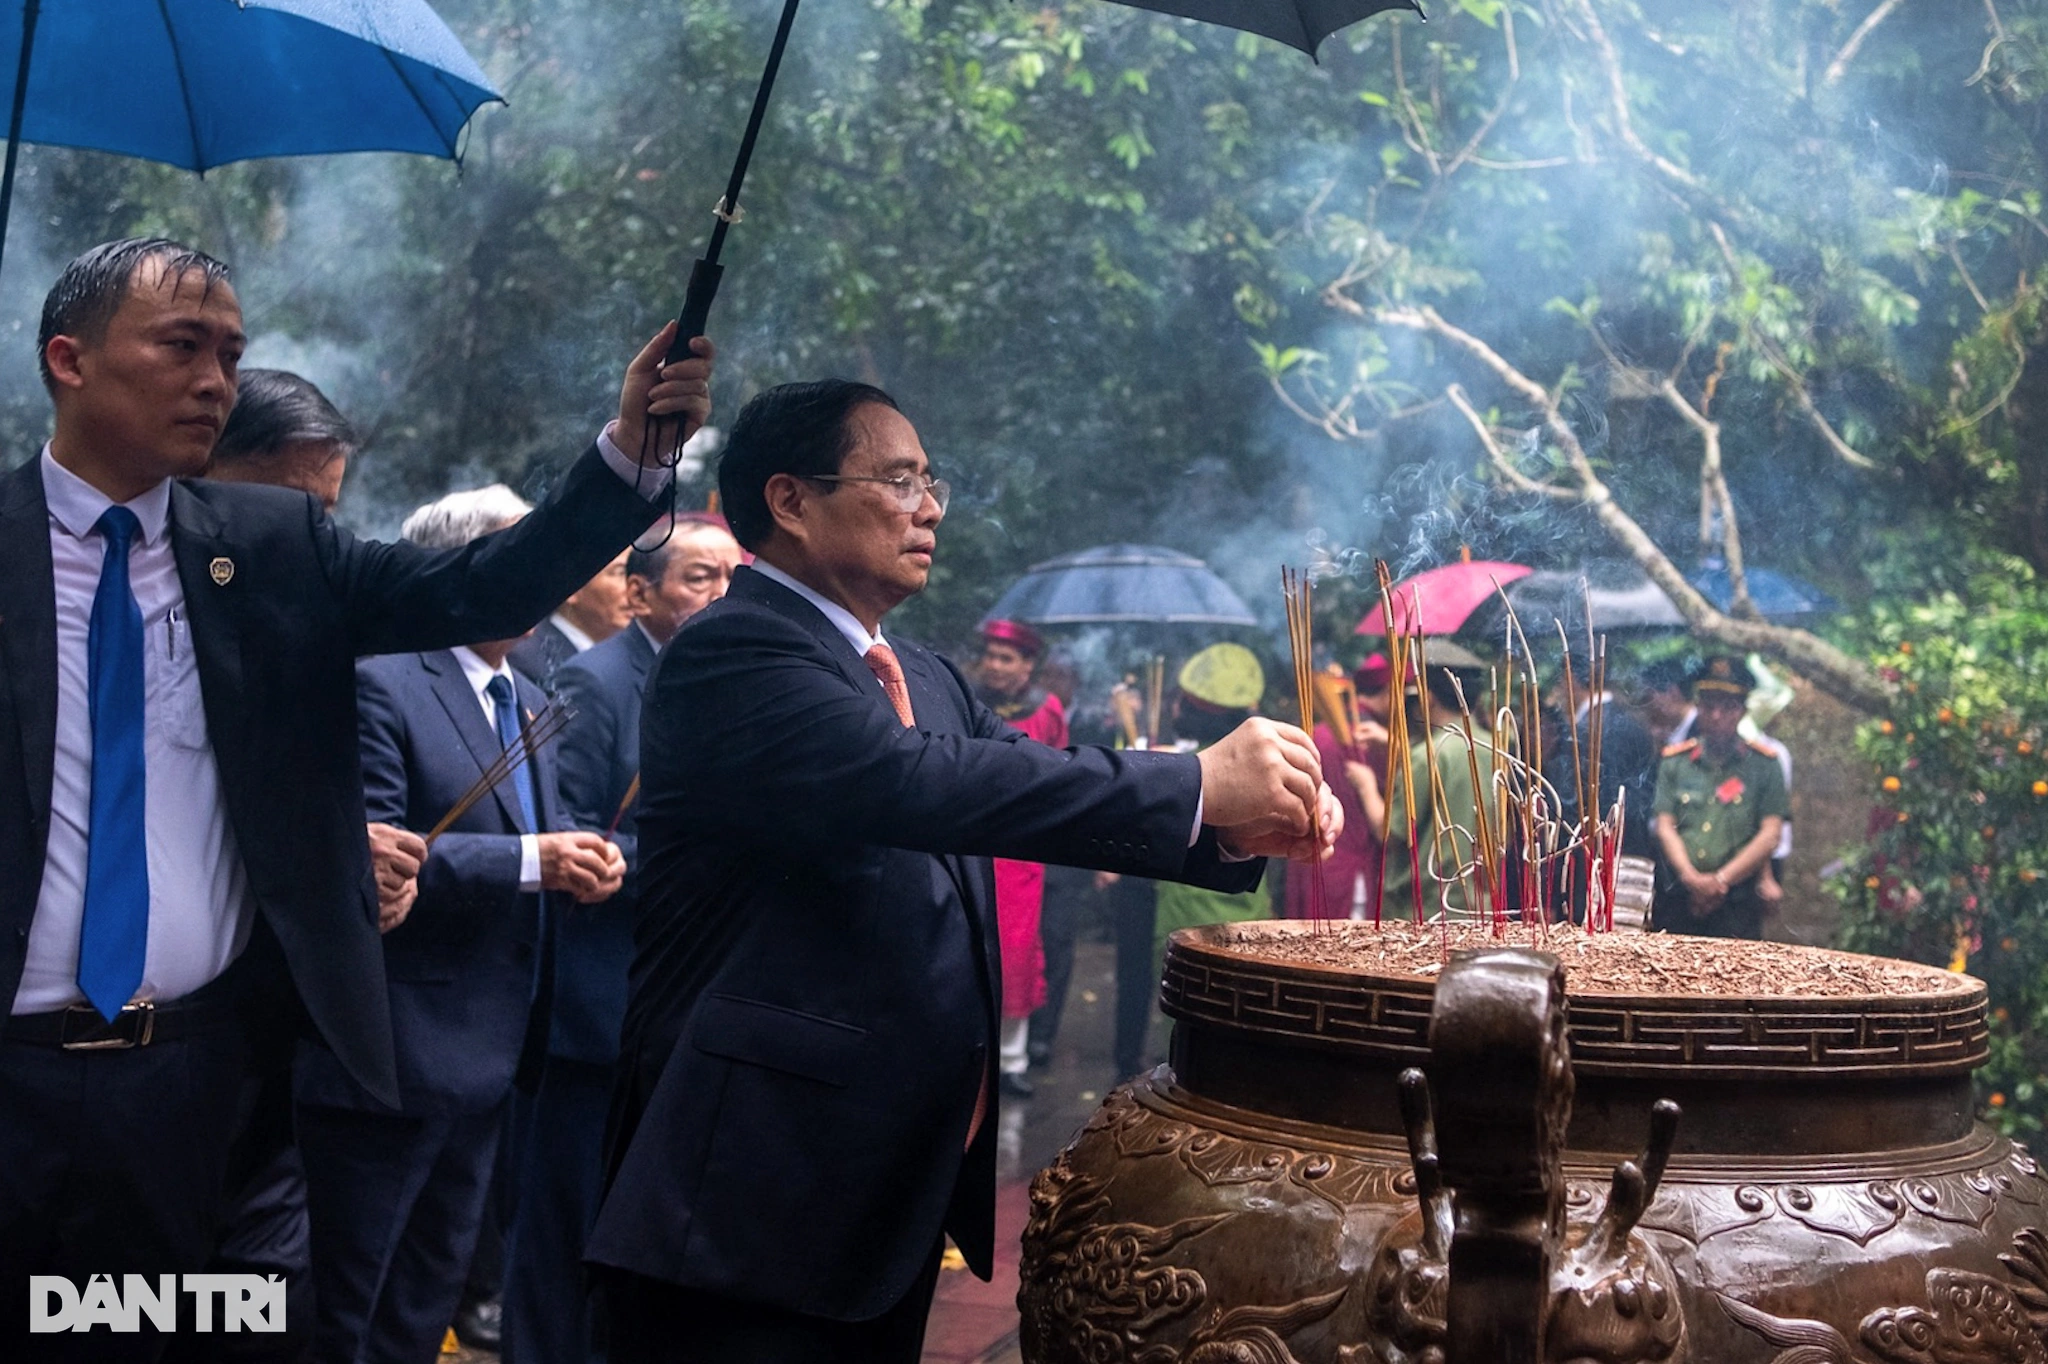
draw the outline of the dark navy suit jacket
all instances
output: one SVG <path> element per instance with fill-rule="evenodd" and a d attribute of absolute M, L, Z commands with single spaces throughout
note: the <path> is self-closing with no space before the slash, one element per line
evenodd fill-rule
<path fill-rule="evenodd" d="M 416 1117 L 488 1110 L 507 1096 L 526 1041 L 540 983 L 543 896 L 519 890 L 520 834 L 567 828 L 556 795 L 555 753 L 543 745 L 529 764 L 542 829 L 527 830 L 511 777 L 504 780 L 434 842 L 420 873 L 418 898 L 405 922 L 382 937 L 402 1111 Z M 426 832 L 452 807 L 502 750 L 499 740 L 453 653 L 443 650 L 368 659 L 357 666 L 367 818 Z M 299 1101 L 389 1112 L 351 1079 L 325 1048 L 309 1045 L 301 1053 L 295 1079 Z M 514 670 L 519 704 L 531 716 L 546 703 L 544 693 Z"/>
<path fill-rule="evenodd" d="M 602 904 L 566 906 L 555 917 L 555 986 L 547 1054 L 563 1059 L 608 1066 L 616 1062 L 624 1014 L 637 880 L 638 799 L 620 815 L 621 804 L 640 768 L 641 699 L 657 654 L 646 634 L 635 624 L 564 663 L 555 675 L 556 694 L 575 709 L 559 745 L 560 793 L 571 826 L 604 834 L 617 821 L 611 836 L 629 865 L 624 887 Z"/>
<path fill-rule="evenodd" d="M 171 488 L 170 534 L 195 646 L 208 735 L 219 766 L 223 799 L 265 932 L 282 950 L 293 989 L 319 1032 L 357 1079 L 378 1095 L 396 1099 L 374 882 L 365 835 L 359 767 L 354 658 L 517 636 L 578 588 L 651 522 L 655 508 L 591 450 L 561 475 L 542 507 L 512 527 L 446 552 L 356 540 L 303 493 L 257 485 L 180 481 Z M 37 460 L 0 476 L 0 1003 L 16 994 L 41 877 L 50 817 L 58 685 L 55 605 L 47 507 Z"/>
<path fill-rule="evenodd" d="M 578 655 L 577 647 L 551 619 L 546 619 L 514 647 L 509 657 L 510 665 L 551 695 L 556 690 L 558 670 L 567 662 Z"/>
<path fill-rule="evenodd" d="M 848 641 L 802 597 L 743 567 L 726 598 L 696 615 L 658 659 L 643 713 L 639 920 L 613 1125 L 608 1193 L 586 1250 L 589 1261 L 738 1298 L 846 1321 L 872 1318 L 902 1299 L 946 1229 L 982 1278 L 993 1264 L 995 1112 L 963 1153 L 978 1092 L 989 1080 L 1000 982 L 991 856 L 1080 865 L 1240 891 L 1256 885 L 1262 863 L 1221 864 L 1209 832 L 1190 849 L 1201 783 L 1193 756 L 1044 747 L 994 717 L 950 663 L 910 643 L 895 640 L 918 724 L 906 729 Z"/>

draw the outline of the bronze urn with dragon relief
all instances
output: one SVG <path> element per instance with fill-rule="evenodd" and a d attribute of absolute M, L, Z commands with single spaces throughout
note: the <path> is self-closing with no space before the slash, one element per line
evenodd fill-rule
<path fill-rule="evenodd" d="M 1118 1090 L 1034 1184 L 1019 1294 L 1025 1360 L 1046 1364 L 2048 1364 L 2048 1185 L 2028 1151 L 1975 1121 L 1970 1078 L 1987 1049 L 1985 988 L 1973 978 L 1909 964 L 1775 945 L 1514 930 L 1504 946 L 1475 926 L 1444 966 L 1419 930 L 1265 922 L 1181 931 L 1170 943 L 1161 998 L 1175 1025 L 1170 1064 Z"/>

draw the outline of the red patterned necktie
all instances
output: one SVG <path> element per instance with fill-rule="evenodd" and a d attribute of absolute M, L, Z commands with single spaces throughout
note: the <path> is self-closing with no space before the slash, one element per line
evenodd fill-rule
<path fill-rule="evenodd" d="M 908 694 L 904 675 L 896 655 L 886 644 L 876 643 L 864 655 L 864 661 L 880 682 L 900 721 L 906 727 L 914 727 L 915 719 Z"/>
<path fill-rule="evenodd" d="M 864 661 L 881 684 L 900 721 L 907 728 L 915 726 L 915 719 L 900 663 L 893 651 L 886 644 L 876 643 L 865 653 Z M 970 1148 L 986 1120 L 990 1098 L 990 1083 L 986 1068 L 977 1089 L 974 1109 L 964 1145 Z"/>

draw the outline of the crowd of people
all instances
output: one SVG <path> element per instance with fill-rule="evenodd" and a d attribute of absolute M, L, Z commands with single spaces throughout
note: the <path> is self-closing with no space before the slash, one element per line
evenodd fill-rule
<path fill-rule="evenodd" d="M 1426 740 L 1416 736 L 1406 765 L 1388 752 L 1395 680 L 1385 652 L 1368 655 L 1329 702 L 1348 712 L 1314 724 L 1312 738 L 1343 816 L 1343 831 L 1321 862 L 1279 865 L 1258 888 L 1235 894 L 1052 868 L 1011 895 L 997 882 L 1006 965 L 1006 1018 L 1030 1009 L 1028 1065 L 1048 1066 L 1067 1001 L 1076 943 L 1091 925 L 1115 942 L 1114 1083 L 1147 1069 L 1165 939 L 1177 927 L 1268 918 L 1408 918 L 1415 912 L 1470 917 L 1475 882 L 1458 871 L 1474 864 L 1474 770 L 1489 771 L 1497 738 L 1485 725 L 1486 688 L 1499 671 L 1454 639 L 1431 639 L 1425 675 L 1404 678 L 1410 715 L 1418 713 L 1424 688 L 1438 718 L 1472 711 L 1473 725 L 1441 724 Z M 1790 752 L 1760 727 L 1784 702 L 1756 696 L 1760 663 L 1727 656 L 1649 662 L 1613 687 L 1577 695 L 1575 714 L 1564 714 L 1561 676 L 1546 707 L 1542 773 L 1546 800 L 1563 824 L 1577 821 L 1580 792 L 1598 781 L 1597 816 L 1622 810 L 1620 855 L 1639 870 L 1649 899 L 1622 926 L 1702 936 L 1760 938 L 1783 895 L 1785 863 L 1791 852 Z M 1196 751 L 1269 703 L 1259 658 L 1239 643 L 1217 643 L 1190 657 L 1165 699 L 1162 734 L 1118 733 L 1110 741 Z M 1068 670 L 1027 625 L 994 619 L 983 625 L 981 682 L 990 705 L 1057 716 L 1064 735 L 1068 705 L 1083 717 L 1131 716 L 1148 703 L 1127 678 L 1112 705 L 1076 698 Z M 1583 892 L 1552 884 L 1544 912 L 1563 918 L 1584 915 Z M 1039 661 L 1068 687 L 1068 696 L 1033 687 Z M 1005 1086 L 1020 1098 L 1033 1092 L 1027 1076 Z M 1600 730 L 1597 777 L 1584 772 Z M 1413 807 L 1403 781 L 1407 770 L 1416 773 Z"/>
<path fill-rule="evenodd" d="M 0 986 L 12 1000 L 0 1044 L 0 1324 L 12 1359 L 426 1361 L 495 1294 L 508 1361 L 915 1361 L 946 1238 L 984 1278 L 993 1257 L 995 1107 L 1029 1086 L 1044 864 L 1234 899 L 1259 895 L 1267 860 L 1326 856 L 1345 819 L 1306 733 L 1250 714 L 1252 689 L 1182 687 L 1189 752 L 1066 746 L 1060 703 L 1030 686 L 1031 631 L 990 632 L 978 689 L 948 659 L 883 633 L 886 614 L 926 585 L 950 491 L 888 393 L 846 381 L 788 384 L 755 396 L 733 421 L 717 471 L 723 516 L 673 514 L 669 455 L 709 417 L 712 346 L 662 331 L 627 365 L 615 416 L 534 506 L 503 485 L 452 493 L 412 513 L 395 544 L 359 540 L 330 520 L 356 440 L 343 414 L 297 375 L 242 369 L 242 308 L 226 266 L 175 241 L 130 238 L 86 251 L 52 285 L 37 337 L 54 430 L 39 456 L 0 478 Z M 283 1276 L 289 1301 L 262 1332 L 213 1331 L 207 1274 Z"/>

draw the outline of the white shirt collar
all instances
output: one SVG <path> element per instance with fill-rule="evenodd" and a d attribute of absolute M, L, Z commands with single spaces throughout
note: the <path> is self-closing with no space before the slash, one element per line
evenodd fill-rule
<path fill-rule="evenodd" d="M 596 641 L 588 634 L 568 620 L 560 611 L 550 614 L 549 620 L 568 640 L 578 653 L 585 651 L 594 646 Z"/>
<path fill-rule="evenodd" d="M 508 664 L 502 663 L 494 668 L 467 646 L 455 646 L 450 651 L 463 671 L 465 677 L 488 717 L 495 717 L 494 706 L 486 692 L 487 686 L 494 677 L 504 676 L 511 683 L 516 704 L 518 688 Z"/>
<path fill-rule="evenodd" d="M 57 462 L 46 442 L 41 455 L 42 480 L 49 512 L 68 533 L 81 540 L 97 533 L 95 524 L 113 502 L 108 496 Z M 164 479 L 146 492 L 124 504 L 137 517 L 145 544 L 158 545 L 167 533 L 170 481 Z"/>
<path fill-rule="evenodd" d="M 879 632 L 871 635 L 857 618 L 843 606 L 829 599 L 766 560 L 757 556 L 751 566 L 756 571 L 796 593 L 818 609 L 863 658 L 873 646 L 887 644 Z"/>

